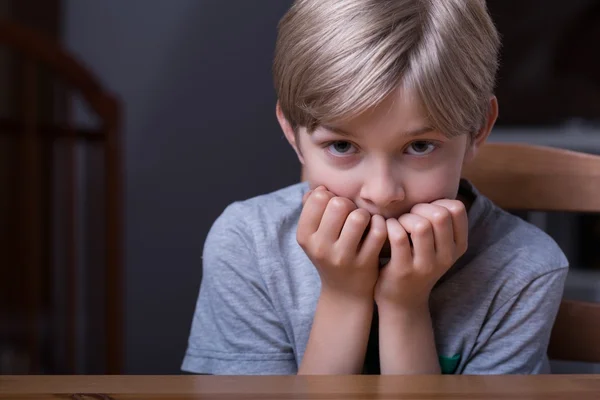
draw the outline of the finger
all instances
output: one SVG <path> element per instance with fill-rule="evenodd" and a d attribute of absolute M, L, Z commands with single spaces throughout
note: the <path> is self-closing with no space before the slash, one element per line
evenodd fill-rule
<path fill-rule="evenodd" d="M 449 210 L 452 218 L 453 231 L 453 235 L 457 250 L 462 254 L 466 251 L 468 244 L 468 215 L 464 204 L 458 200 L 441 199 L 431 203 L 437 205 L 444 207 Z"/>
<path fill-rule="evenodd" d="M 338 243 L 342 250 L 353 252 L 355 255 L 358 251 L 359 245 L 365 231 L 371 219 L 370 213 L 364 209 L 355 209 L 347 217 L 340 234 Z"/>
<path fill-rule="evenodd" d="M 449 210 L 441 205 L 431 204 L 417 204 L 411 209 L 411 213 L 425 218 L 431 223 L 433 230 L 434 246 L 438 259 L 450 263 L 454 261 L 455 249 L 454 232 L 453 230 L 452 217 Z"/>
<path fill-rule="evenodd" d="M 297 236 L 299 239 L 306 238 L 317 231 L 326 208 L 329 201 L 334 195 L 330 192 L 319 190 L 315 190 L 307 199 L 300 216 L 298 225 Z"/>
<path fill-rule="evenodd" d="M 386 221 L 387 232 L 391 250 L 391 256 L 390 265 L 392 265 L 396 268 L 411 268 L 413 263 L 413 258 L 412 251 L 408 234 L 397 219 L 392 218 Z"/>
<path fill-rule="evenodd" d="M 413 266 L 429 267 L 433 267 L 435 262 L 435 245 L 432 226 L 428 219 L 418 215 L 410 213 L 408 213 L 401 216 L 398 220 L 400 224 L 409 235 L 413 245 Z"/>
<path fill-rule="evenodd" d="M 312 194 L 313 190 L 310 190 L 308 191 L 303 195 L 302 204 L 304 206 L 307 200 L 311 194 Z"/>
<path fill-rule="evenodd" d="M 347 218 L 351 212 L 357 208 L 355 204 L 349 199 L 341 197 L 332 197 L 329 201 L 325 210 L 317 231 L 318 240 L 326 240 L 332 243 L 338 240 L 342 229 Z"/>
<path fill-rule="evenodd" d="M 304 194 L 302 201 L 302 203 L 304 206 L 308 198 L 314 191 L 329 191 L 322 185 L 321 185 L 316 188 L 311 190 L 310 190 Z"/>
<path fill-rule="evenodd" d="M 379 215 L 373 215 L 370 219 L 370 225 L 359 249 L 358 259 L 360 263 L 364 263 L 379 256 L 379 254 L 387 238 L 387 230 L 386 223 L 383 217 Z"/>

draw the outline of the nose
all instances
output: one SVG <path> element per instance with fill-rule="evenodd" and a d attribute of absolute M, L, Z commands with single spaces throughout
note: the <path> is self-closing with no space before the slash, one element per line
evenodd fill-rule
<path fill-rule="evenodd" d="M 376 213 L 381 213 L 398 203 L 405 199 L 405 194 L 403 186 L 399 181 L 395 179 L 389 169 L 380 168 L 378 171 L 375 171 L 366 177 L 360 193 L 362 200 L 371 207 L 376 209 Z"/>

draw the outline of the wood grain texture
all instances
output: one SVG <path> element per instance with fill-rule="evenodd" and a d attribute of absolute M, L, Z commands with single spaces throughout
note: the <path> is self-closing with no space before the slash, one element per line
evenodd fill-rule
<path fill-rule="evenodd" d="M 10 376 L 0 377 L 0 399 L 112 399 L 116 400 L 151 399 L 369 399 L 570 399 L 600 399 L 600 376 L 588 375 L 541 375 L 537 376 L 289 376 L 247 377 L 205 376 Z"/>
<path fill-rule="evenodd" d="M 550 147 L 508 143 L 488 143 L 482 147 L 474 161 L 465 168 L 462 175 L 468 179 L 485 195 L 502 208 L 512 210 L 595 212 L 600 211 L 600 156 Z"/>

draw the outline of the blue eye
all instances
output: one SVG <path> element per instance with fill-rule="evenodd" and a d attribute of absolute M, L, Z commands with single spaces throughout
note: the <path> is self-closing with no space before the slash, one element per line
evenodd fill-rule
<path fill-rule="evenodd" d="M 426 141 L 416 141 L 410 144 L 407 149 L 406 152 L 411 155 L 421 156 L 426 155 L 434 151 L 438 146 L 434 143 L 430 141 Z"/>
<path fill-rule="evenodd" d="M 335 156 L 345 156 L 356 153 L 356 147 L 349 142 L 345 141 L 337 141 L 330 144 L 327 148 L 330 153 Z"/>

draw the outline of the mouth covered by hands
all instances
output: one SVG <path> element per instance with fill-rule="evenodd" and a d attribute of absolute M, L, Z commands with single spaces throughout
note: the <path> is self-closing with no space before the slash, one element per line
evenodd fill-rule
<path fill-rule="evenodd" d="M 466 208 L 460 200 L 441 199 L 430 203 L 415 204 L 410 211 L 397 218 L 384 219 L 381 215 L 372 215 L 366 210 L 359 208 L 349 199 L 337 196 L 321 186 L 305 194 L 297 234 L 298 242 L 317 269 L 321 278 L 322 289 L 347 298 L 374 298 L 379 307 L 411 308 L 426 306 L 432 289 L 435 284 L 466 250 L 468 241 L 468 224 Z M 388 262 L 380 269 L 380 258 L 389 258 Z"/>

